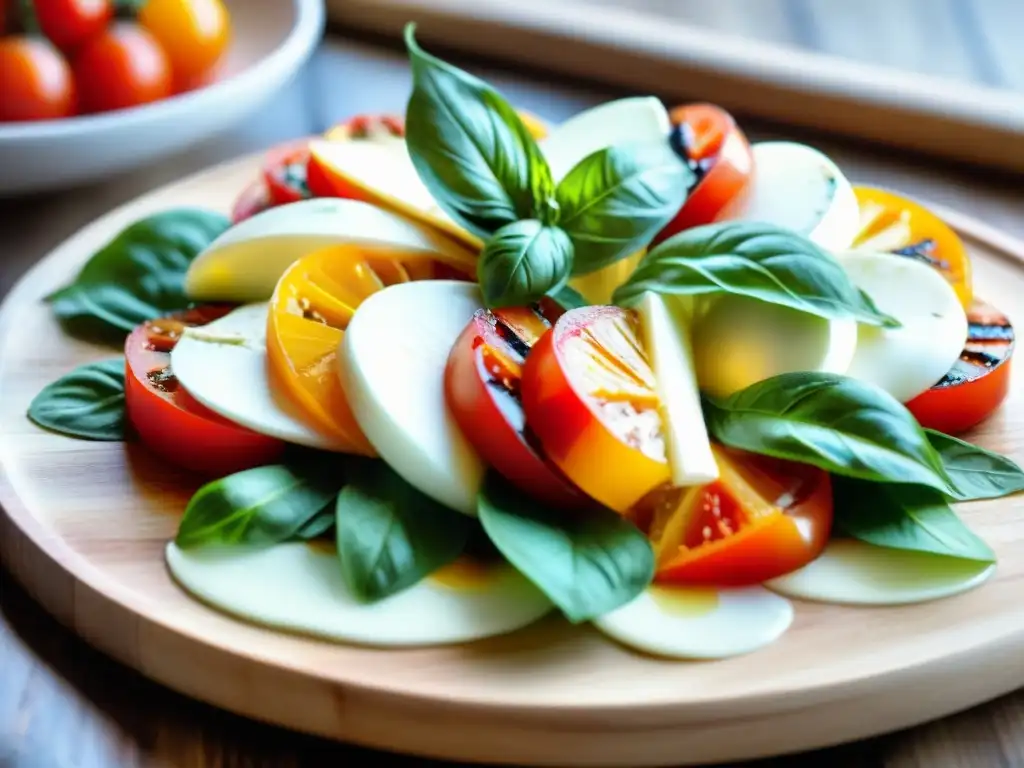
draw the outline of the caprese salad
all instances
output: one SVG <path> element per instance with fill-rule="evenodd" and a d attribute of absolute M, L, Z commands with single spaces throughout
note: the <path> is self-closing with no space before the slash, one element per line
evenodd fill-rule
<path fill-rule="evenodd" d="M 956 437 L 993 415 L 1008 393 L 1014 334 L 1007 317 L 975 295 L 969 256 L 955 231 L 921 205 L 895 193 L 853 185 L 821 151 L 791 142 L 750 143 L 728 112 L 707 103 L 667 110 L 655 97 L 626 98 L 595 107 L 553 128 L 516 110 L 488 84 L 420 50 L 410 25 L 406 37 L 415 83 L 405 116 L 361 116 L 313 138 L 271 151 L 260 177 L 239 194 L 230 219 L 211 211 L 175 208 L 135 222 L 91 257 L 73 282 L 46 298 L 68 332 L 115 334 L 125 354 L 85 365 L 43 389 L 27 413 L 41 427 L 86 440 L 139 440 L 164 460 L 203 478 L 165 552 L 170 573 L 186 591 L 217 609 L 267 626 L 349 642 L 391 646 L 454 643 L 515 631 L 553 612 L 593 626 L 624 645 L 668 658 L 719 658 L 749 652 L 780 637 L 792 623 L 795 600 L 887 606 L 954 596 L 983 583 L 995 570 L 996 554 L 957 514 L 954 503 L 1009 495 L 1024 489 L 1024 474 L 1014 461 Z"/>

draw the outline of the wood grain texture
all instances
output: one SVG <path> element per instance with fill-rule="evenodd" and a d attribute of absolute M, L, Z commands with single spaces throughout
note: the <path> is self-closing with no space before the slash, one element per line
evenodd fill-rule
<path fill-rule="evenodd" d="M 798 602 L 794 626 L 780 641 L 757 653 L 716 663 L 678 663 L 641 656 L 614 645 L 586 626 L 573 628 L 556 616 L 512 635 L 466 645 L 401 651 L 335 645 L 274 632 L 228 618 L 191 599 L 169 579 L 161 553 L 198 481 L 166 468 L 138 444 L 81 442 L 43 431 L 24 418 L 29 403 L 43 386 L 79 363 L 118 354 L 66 336 L 41 301 L 92 253 L 129 223 L 158 210 L 191 204 L 227 212 L 236 194 L 259 169 L 259 155 L 223 165 L 142 197 L 106 215 L 57 248 L 15 287 L 0 310 L 0 497 L 6 513 L 0 544 L 6 563 L 34 597 L 90 644 L 173 689 L 240 714 L 329 737 L 441 758 L 546 765 L 670 765 L 743 759 L 830 745 L 937 718 L 1005 693 L 1024 683 L 1024 618 L 1015 609 L 1024 563 L 1024 503 L 1017 499 L 963 505 L 961 513 L 1000 556 L 1000 573 L 980 590 L 926 605 L 870 610 Z M 973 234 L 971 220 L 956 221 L 971 250 L 977 291 L 1024 327 L 1024 243 L 1003 251 Z M 1006 405 L 971 436 L 984 445 L 1024 460 L 1024 379 L 1018 377 Z"/>
<path fill-rule="evenodd" d="M 277 768 L 356 765 L 381 757 L 378 753 L 308 737 L 235 716 L 167 690 L 92 649 L 59 624 L 0 567 L 0 767 L 9 768 Z M 164 162 L 99 185 L 0 204 L 0 293 L 6 293 L 16 278 L 68 236 L 112 208 L 181 175 L 275 142 L 323 129 L 329 122 L 362 111 L 401 108 L 409 90 L 405 57 L 393 48 L 335 39 L 324 46 L 294 85 L 255 119 L 235 131 Z M 1024 696 L 1024 691 L 946 719 L 889 736 L 805 755 L 742 764 L 742 768 L 976 768 L 1024 766 Z M 1016 181 L 944 164 L 929 164 L 904 155 L 747 120 L 743 125 L 754 138 L 794 137 L 811 143 L 833 156 L 855 182 L 887 185 L 973 213 L 1005 232 L 1024 238 L 1024 198 Z M 464 65 L 487 77 L 523 107 L 558 121 L 585 107 L 616 95 L 617 91 L 571 81 L 526 77 L 464 61 Z M 400 764 L 418 768 L 436 763 L 403 757 Z"/>

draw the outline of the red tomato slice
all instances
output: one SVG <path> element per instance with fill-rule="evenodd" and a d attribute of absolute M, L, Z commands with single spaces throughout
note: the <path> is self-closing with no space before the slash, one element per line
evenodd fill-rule
<path fill-rule="evenodd" d="M 268 152 L 263 169 L 263 177 L 273 206 L 284 205 L 313 197 L 307 181 L 307 167 L 310 157 L 307 138 L 296 142 L 292 142 L 276 147 Z"/>
<path fill-rule="evenodd" d="M 624 514 L 646 493 L 670 480 L 653 374 L 639 338 L 639 319 L 634 311 L 608 306 L 593 306 L 568 311 L 536 342 L 523 368 L 521 392 L 527 424 L 537 437 L 546 456 L 579 488 L 607 507 Z"/>
<path fill-rule="evenodd" d="M 233 223 L 237 223 L 273 207 L 268 189 L 263 179 L 257 179 L 244 189 L 242 193 L 236 200 L 231 215 Z"/>
<path fill-rule="evenodd" d="M 719 220 L 726 209 L 739 204 L 749 189 L 754 170 L 753 157 L 749 142 L 728 112 L 712 104 L 692 104 L 675 108 L 670 113 L 673 129 L 671 140 L 675 151 L 684 158 L 697 175 L 698 181 L 677 215 L 654 239 L 653 246 L 683 230 Z"/>
<path fill-rule="evenodd" d="M 908 402 L 906 406 L 922 426 L 950 434 L 961 433 L 976 425 L 993 413 L 1001 404 L 1009 391 L 1011 360 L 1015 346 L 1015 332 L 1007 317 L 993 307 L 975 298 L 967 314 L 969 323 L 967 343 L 960 357 L 943 379 L 930 389 Z"/>
<path fill-rule="evenodd" d="M 732 586 L 754 585 L 796 570 L 818 557 L 827 543 L 832 528 L 833 506 L 830 475 L 813 467 L 716 446 L 712 446 L 721 475 L 715 483 L 691 488 L 661 488 L 648 495 L 629 515 L 649 535 L 657 558 L 656 583 Z"/>
<path fill-rule="evenodd" d="M 405 137 L 403 117 L 391 115 L 365 114 L 358 115 L 335 126 L 325 133 L 324 138 L 329 141 L 377 141 Z M 344 182 L 322 166 L 315 157 L 310 157 L 307 168 L 307 184 L 315 197 L 337 197 L 362 201 L 367 201 L 366 196 L 359 190 Z"/>
<path fill-rule="evenodd" d="M 532 347 L 562 312 L 552 304 L 545 304 L 541 311 L 526 307 L 478 311 L 453 346 L 445 371 L 446 401 L 460 429 L 484 460 L 526 493 L 557 508 L 578 508 L 589 502 L 558 470 L 544 458 L 526 421 L 520 397 L 522 367 Z"/>
<path fill-rule="evenodd" d="M 231 306 L 205 306 L 141 324 L 128 336 L 125 344 L 126 366 L 126 407 L 128 419 L 143 442 L 158 455 L 175 465 L 210 476 L 223 476 L 278 460 L 285 449 L 284 442 L 245 429 L 206 409 L 181 388 L 170 369 L 170 353 L 185 327 L 209 323 L 231 311 Z"/>

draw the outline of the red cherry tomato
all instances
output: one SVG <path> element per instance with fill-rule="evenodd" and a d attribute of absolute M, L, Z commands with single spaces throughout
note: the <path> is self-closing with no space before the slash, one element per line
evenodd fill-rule
<path fill-rule="evenodd" d="M 754 171 L 753 156 L 749 142 L 728 112 L 710 104 L 693 104 L 675 108 L 669 113 L 673 125 L 672 140 L 675 151 L 684 158 L 697 175 L 698 181 L 677 215 L 653 240 L 654 245 L 685 229 L 711 223 L 722 217 L 725 211 L 741 203 L 749 188 Z"/>
<path fill-rule="evenodd" d="M 171 72 L 166 54 L 152 35 L 142 28 L 128 22 L 118 22 L 111 26 L 104 33 L 85 44 L 74 57 L 73 68 L 83 111 L 93 113 L 128 108 L 164 99 L 172 94 Z"/>
<path fill-rule="evenodd" d="M 969 325 L 967 342 L 959 359 L 942 380 L 930 389 L 905 404 L 922 426 L 950 434 L 962 433 L 981 422 L 999 407 L 1009 391 L 1011 360 L 1015 346 L 1014 330 L 1007 317 L 990 305 L 975 298 L 967 314 Z"/>
<path fill-rule="evenodd" d="M 649 494 L 631 513 L 631 517 L 650 536 L 657 560 L 655 582 L 662 583 L 732 586 L 754 585 L 793 571 L 816 559 L 827 544 L 833 523 L 833 504 L 830 477 L 825 471 L 809 466 L 716 446 L 712 446 L 721 476 L 712 484 L 690 488 L 663 488 Z"/>
<path fill-rule="evenodd" d="M 208 324 L 231 310 L 230 306 L 208 306 L 173 314 L 168 317 L 146 322 L 135 329 L 126 339 L 126 406 L 128 419 L 143 442 L 158 455 L 176 465 L 205 475 L 218 477 L 277 461 L 285 449 L 284 443 L 241 427 L 206 409 L 181 388 L 170 369 L 170 353 L 185 327 Z"/>
<path fill-rule="evenodd" d="M 545 304 L 545 313 L 526 307 L 478 311 L 453 346 L 445 369 L 445 389 L 447 405 L 460 429 L 484 460 L 527 494 L 558 508 L 579 508 L 588 500 L 551 464 L 543 457 L 527 424 L 520 399 L 520 383 L 523 364 L 533 345 L 550 327 L 550 323 L 561 313 L 553 304 Z"/>
<path fill-rule="evenodd" d="M 73 51 L 87 41 L 103 32 L 113 16 L 113 4 L 108 0 L 35 0 L 34 8 L 39 25 L 43 33 L 54 45 L 65 51 Z"/>
<path fill-rule="evenodd" d="M 76 112 L 76 92 L 71 70 L 60 52 L 49 42 L 41 38 L 22 36 L 0 37 L 0 122 L 12 122 L 60 119 L 71 116 Z"/>

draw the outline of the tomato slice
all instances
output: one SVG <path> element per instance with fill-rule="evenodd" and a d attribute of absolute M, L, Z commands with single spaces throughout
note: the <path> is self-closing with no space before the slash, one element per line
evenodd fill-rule
<path fill-rule="evenodd" d="M 710 223 L 721 219 L 726 211 L 741 203 L 749 189 L 754 170 L 753 157 L 749 141 L 728 112 L 712 104 L 697 103 L 678 107 L 669 112 L 673 127 L 671 141 L 674 149 L 688 164 L 697 176 L 697 182 L 678 214 L 653 240 L 655 245 L 685 229 Z"/>
<path fill-rule="evenodd" d="M 567 311 L 536 343 L 523 368 L 522 401 L 528 425 L 537 437 L 546 456 L 579 488 L 609 508 L 624 514 L 646 493 L 670 479 L 662 425 L 658 409 L 659 401 L 654 389 L 654 376 L 639 337 L 639 320 L 635 311 L 608 306 L 593 306 Z"/>
<path fill-rule="evenodd" d="M 861 229 L 852 247 L 894 253 L 917 259 L 938 270 L 953 287 L 963 307 L 968 310 L 972 304 L 973 292 L 971 262 L 961 239 L 948 225 L 932 212 L 912 200 L 881 189 L 859 186 L 854 188 L 861 210 Z"/>
<path fill-rule="evenodd" d="M 296 142 L 290 142 L 270 150 L 267 154 L 262 173 L 273 206 L 284 205 L 313 197 L 307 181 L 307 168 L 310 158 L 307 138 Z"/>
<path fill-rule="evenodd" d="M 128 419 L 143 442 L 155 453 L 175 465 L 209 476 L 221 476 L 277 461 L 286 448 L 283 442 L 246 429 L 205 408 L 180 387 L 170 368 L 170 353 L 185 327 L 207 324 L 229 312 L 234 307 L 217 305 L 200 307 L 141 324 L 126 338 L 126 408 Z"/>
<path fill-rule="evenodd" d="M 405 134 L 404 120 L 402 116 L 387 114 L 361 114 L 344 121 L 334 126 L 324 134 L 324 138 L 330 141 L 361 140 L 378 140 L 392 138 L 403 138 Z"/>
<path fill-rule="evenodd" d="M 630 513 L 630 517 L 647 533 L 657 556 L 656 583 L 728 586 L 754 585 L 796 570 L 818 557 L 826 545 L 832 528 L 833 506 L 830 475 L 818 468 L 716 446 L 712 447 L 721 474 L 712 484 L 688 488 L 662 487 L 647 495 Z"/>
<path fill-rule="evenodd" d="M 968 338 L 961 356 L 946 375 L 932 388 L 905 404 L 922 426 L 950 434 L 962 433 L 984 420 L 999 407 L 1008 394 L 1010 382 L 1011 359 L 1015 348 L 1015 335 L 1013 327 L 1007 317 L 990 305 L 975 298 L 968 312 Z"/>
<path fill-rule="evenodd" d="M 269 191 L 263 179 L 261 178 L 250 183 L 236 200 L 232 209 L 231 217 L 233 223 L 237 223 L 273 207 Z"/>
<path fill-rule="evenodd" d="M 563 311 L 552 302 L 540 306 L 478 311 L 453 346 L 445 371 L 445 388 L 447 405 L 460 429 L 484 460 L 527 494 L 557 508 L 578 508 L 588 503 L 587 498 L 572 485 L 557 468 L 544 458 L 536 438 L 527 424 L 521 400 L 521 384 L 523 364 L 537 340 L 543 336 Z"/>

